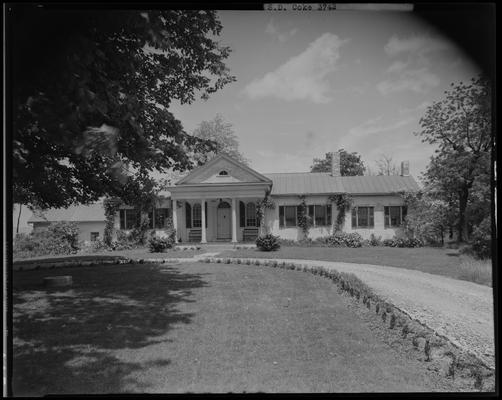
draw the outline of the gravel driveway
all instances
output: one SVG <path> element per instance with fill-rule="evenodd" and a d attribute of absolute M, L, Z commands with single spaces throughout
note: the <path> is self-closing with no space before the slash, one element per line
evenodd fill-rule
<path fill-rule="evenodd" d="M 376 294 L 390 302 L 445 337 L 458 346 L 475 354 L 489 366 L 493 368 L 495 363 L 493 292 L 491 287 L 414 270 L 374 265 L 337 262 L 283 259 L 274 259 L 279 262 L 285 261 L 331 268 L 341 272 L 352 272 L 373 289 Z"/>

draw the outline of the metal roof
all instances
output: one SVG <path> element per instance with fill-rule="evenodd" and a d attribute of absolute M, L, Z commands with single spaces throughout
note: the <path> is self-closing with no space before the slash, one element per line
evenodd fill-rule
<path fill-rule="evenodd" d="M 49 209 L 42 211 L 34 211 L 32 216 L 29 218 L 28 223 L 41 222 L 71 221 L 77 221 L 81 222 L 86 221 L 105 221 L 105 215 L 102 202 L 94 203 L 95 204 L 85 205 L 71 206 L 67 208 L 54 209 Z"/>
<path fill-rule="evenodd" d="M 315 173 L 304 172 L 300 173 L 275 173 L 263 174 L 273 181 L 271 195 L 290 195 L 313 194 L 347 193 L 352 194 L 384 194 L 395 193 L 403 191 L 416 191 L 420 188 L 412 176 L 350 176 L 334 177 L 327 173 Z"/>

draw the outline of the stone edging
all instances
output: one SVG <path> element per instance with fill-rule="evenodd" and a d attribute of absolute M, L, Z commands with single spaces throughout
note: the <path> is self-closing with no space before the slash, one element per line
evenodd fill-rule
<path fill-rule="evenodd" d="M 321 265 L 311 265 L 294 262 L 288 262 L 269 259 L 201 257 L 198 262 L 229 264 L 233 263 L 254 266 L 267 266 L 277 268 L 307 272 L 330 279 L 335 283 L 340 291 L 351 298 L 356 303 L 360 302 L 369 310 L 373 309 L 385 326 L 400 335 L 401 339 L 410 340 L 415 348 L 424 352 L 426 362 L 436 364 L 435 369 L 448 377 L 459 378 L 469 381 L 470 386 L 477 390 L 490 391 L 495 391 L 494 374 L 494 368 L 488 365 L 473 354 L 453 343 L 446 337 L 439 334 L 422 322 L 413 317 L 404 310 L 387 301 L 383 300 L 377 295 L 353 273 L 339 272 L 335 269 L 329 269 Z M 401 332 L 397 333 L 400 327 Z"/>

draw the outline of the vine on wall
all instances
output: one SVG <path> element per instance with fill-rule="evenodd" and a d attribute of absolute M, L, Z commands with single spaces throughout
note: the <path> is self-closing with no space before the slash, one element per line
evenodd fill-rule
<path fill-rule="evenodd" d="M 264 228 L 268 230 L 266 226 L 265 225 L 265 210 L 268 209 L 275 209 L 275 204 L 269 197 L 269 192 L 267 192 L 264 198 L 256 203 L 256 211 L 257 217 L 260 222 L 260 230 Z"/>
<path fill-rule="evenodd" d="M 312 218 L 308 215 L 307 211 L 308 211 L 306 202 L 305 201 L 305 196 L 302 195 L 298 197 L 301 199 L 301 200 L 298 218 L 298 224 L 301 229 L 306 239 L 308 236 L 309 231 L 312 225 Z"/>
<path fill-rule="evenodd" d="M 116 197 L 112 197 L 110 198 L 105 198 L 103 202 L 103 206 L 105 211 L 105 225 L 103 241 L 107 246 L 111 245 L 113 239 L 115 215 L 119 208 L 122 203 L 121 199 Z"/>
<path fill-rule="evenodd" d="M 345 220 L 346 211 L 350 209 L 353 201 L 351 195 L 344 193 L 339 194 L 334 194 L 329 196 L 329 201 L 335 203 L 337 207 L 338 211 L 337 217 L 335 223 L 335 231 L 341 231 Z"/>

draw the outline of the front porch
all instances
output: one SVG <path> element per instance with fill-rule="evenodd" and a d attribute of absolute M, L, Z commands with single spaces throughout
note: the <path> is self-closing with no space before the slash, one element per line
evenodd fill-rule
<path fill-rule="evenodd" d="M 173 223 L 177 231 L 176 243 L 180 244 L 185 243 L 215 244 L 236 243 L 254 243 L 260 231 L 260 222 L 257 217 L 256 210 L 256 204 L 261 197 L 232 198 L 222 197 L 221 198 L 187 199 L 180 199 L 173 201 Z"/>

